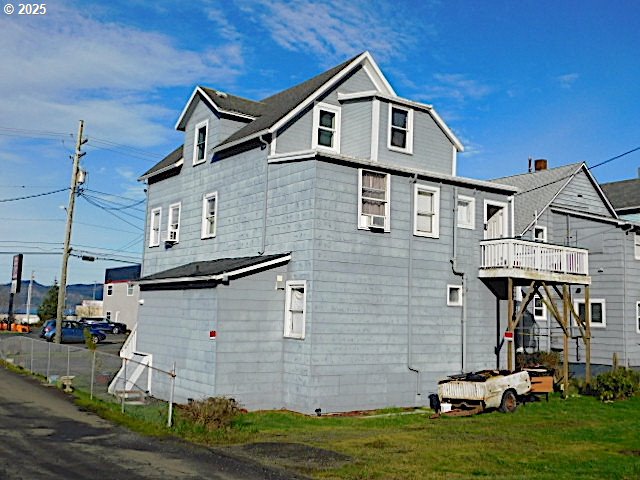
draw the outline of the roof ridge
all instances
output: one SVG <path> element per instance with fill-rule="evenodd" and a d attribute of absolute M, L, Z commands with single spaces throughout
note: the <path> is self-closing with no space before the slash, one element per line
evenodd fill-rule
<path fill-rule="evenodd" d="M 530 172 L 526 172 L 519 174 L 501 177 L 495 178 L 490 181 L 496 181 L 508 179 L 512 179 L 523 176 L 527 175 L 538 174 L 544 174 L 550 172 L 555 172 L 561 169 L 567 169 L 570 167 L 576 167 L 585 163 L 586 162 L 577 162 L 569 164 L 563 165 L 556 167 Z"/>
<path fill-rule="evenodd" d="M 197 87 L 199 87 L 204 90 L 207 91 L 215 92 L 217 94 L 222 93 L 228 96 L 234 97 L 234 98 L 258 104 L 262 104 L 264 105 L 263 101 L 250 99 L 246 97 L 240 96 L 229 92 L 225 90 L 221 90 L 213 87 L 209 87 L 202 85 L 197 85 Z"/>

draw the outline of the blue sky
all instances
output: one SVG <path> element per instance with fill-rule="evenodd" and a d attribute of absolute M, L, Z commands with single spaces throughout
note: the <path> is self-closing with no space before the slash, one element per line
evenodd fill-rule
<path fill-rule="evenodd" d="M 633 1 L 426 1 L 338 0 L 285 2 L 277 0 L 205 1 L 67 1 L 47 2 L 47 14 L 39 16 L 0 15 L 0 91 L 0 201 L 49 192 L 69 186 L 74 138 L 79 118 L 85 120 L 88 141 L 82 167 L 88 171 L 87 197 L 78 199 L 72 242 L 75 251 L 123 261 L 141 259 L 144 220 L 144 186 L 135 179 L 183 141 L 173 126 L 196 84 L 205 85 L 257 100 L 305 80 L 364 50 L 370 51 L 399 96 L 432 104 L 467 148 L 459 157 L 459 175 L 484 179 L 525 172 L 528 157 L 548 159 L 552 167 L 583 160 L 592 165 L 640 146 L 640 123 L 637 118 L 640 101 L 640 31 L 637 27 L 640 3 Z M 50 284 L 59 275 L 67 191 L 28 199 L 0 202 L 0 252 L 25 252 L 24 278 L 33 270 L 37 281 Z M 599 182 L 636 178 L 640 164 L 640 151 L 592 170 Z M 69 266 L 69 283 L 102 281 L 105 268 L 126 264 L 112 261 L 83 262 L 72 257 Z M 0 254 L 0 283 L 10 281 L 11 254 Z"/>

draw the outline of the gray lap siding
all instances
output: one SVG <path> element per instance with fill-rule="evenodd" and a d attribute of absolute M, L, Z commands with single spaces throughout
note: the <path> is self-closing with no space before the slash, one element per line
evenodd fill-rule
<path fill-rule="evenodd" d="M 392 175 L 391 184 L 391 232 L 379 233 L 357 229 L 357 168 L 318 162 L 313 284 L 313 334 L 312 377 L 317 385 L 312 388 L 317 407 L 327 411 L 344 409 L 347 405 L 371 408 L 393 405 L 408 405 L 427 401 L 427 394 L 436 390 L 438 378 L 461 369 L 461 307 L 447 306 L 447 284 L 460 284 L 460 279 L 453 274 L 450 261 L 452 254 L 452 186 L 419 180 L 419 183 L 440 187 L 440 239 L 412 237 L 413 223 L 410 217 L 413 187 L 408 177 Z M 476 230 L 459 230 L 459 267 L 467 272 L 469 297 L 477 300 L 468 310 L 468 363 L 486 368 L 494 364 L 495 303 L 483 299 L 490 294 L 477 278 L 479 243 L 482 233 L 481 201 L 476 201 Z M 413 243 L 412 314 L 410 339 L 412 352 L 411 365 L 421 371 L 420 397 L 416 398 L 416 377 L 407 367 L 408 344 L 409 243 Z M 474 191 L 460 190 L 459 194 L 474 195 Z"/>

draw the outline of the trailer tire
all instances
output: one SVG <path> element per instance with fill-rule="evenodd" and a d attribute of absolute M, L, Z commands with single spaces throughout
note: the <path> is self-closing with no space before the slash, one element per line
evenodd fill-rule
<path fill-rule="evenodd" d="M 503 394 L 499 410 L 504 413 L 513 413 L 517 408 L 517 398 L 513 390 L 507 390 Z"/>

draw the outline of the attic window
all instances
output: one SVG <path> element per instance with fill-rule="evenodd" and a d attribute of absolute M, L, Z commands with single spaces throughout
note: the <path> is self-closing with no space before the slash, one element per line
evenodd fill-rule
<path fill-rule="evenodd" d="M 413 125 L 413 111 L 398 106 L 390 105 L 389 112 L 388 149 L 398 151 L 405 153 L 412 153 L 413 135 L 412 131 Z"/>
<path fill-rule="evenodd" d="M 194 140 L 194 146 L 193 163 L 194 165 L 199 164 L 204 162 L 206 158 L 207 146 L 207 138 L 208 120 L 207 120 L 196 125 L 195 129 Z"/>
<path fill-rule="evenodd" d="M 340 132 L 341 112 L 340 108 L 329 104 L 320 103 L 315 106 L 313 113 L 313 127 L 312 148 L 318 148 L 331 150 L 336 152 L 340 152 Z"/>

